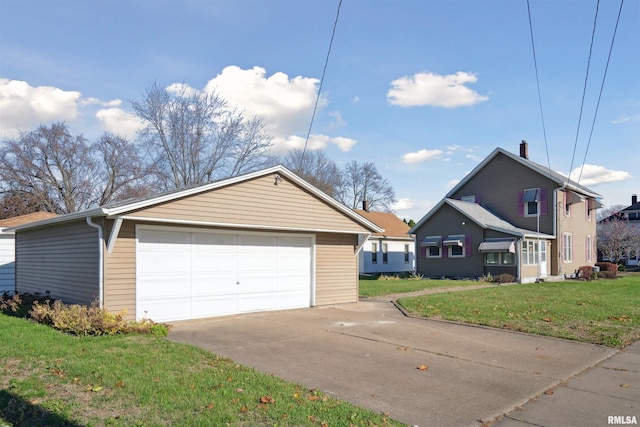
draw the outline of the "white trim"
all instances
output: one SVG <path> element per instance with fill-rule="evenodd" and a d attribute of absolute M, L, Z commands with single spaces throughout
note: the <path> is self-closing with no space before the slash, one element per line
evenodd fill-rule
<path fill-rule="evenodd" d="M 272 226 L 253 224 L 245 224 L 203 221 L 183 220 L 167 218 L 140 217 L 123 215 L 125 216 L 118 217 L 127 220 L 143 222 L 151 222 L 165 224 L 176 224 L 198 226 L 217 227 L 221 227 L 243 229 L 251 229 L 271 231 L 287 231 L 312 233 L 316 232 L 329 233 L 352 234 L 362 234 L 362 230 L 340 230 L 290 227 Z"/>
<path fill-rule="evenodd" d="M 118 235 L 123 221 L 123 217 L 117 217 L 114 222 L 113 227 L 110 234 L 109 239 L 107 243 L 107 253 L 112 253 Z"/>

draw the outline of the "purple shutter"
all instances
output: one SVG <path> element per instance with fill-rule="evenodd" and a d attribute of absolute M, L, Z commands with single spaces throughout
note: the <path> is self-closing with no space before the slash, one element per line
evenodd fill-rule
<path fill-rule="evenodd" d="M 481 205 L 481 200 L 479 196 L 475 196 L 475 203 L 479 205 Z"/>
<path fill-rule="evenodd" d="M 419 256 L 423 258 L 426 258 L 427 251 L 427 247 L 425 246 L 420 246 L 419 249 Z"/>
<path fill-rule="evenodd" d="M 542 216 L 546 216 L 548 212 L 547 193 L 547 189 L 543 187 L 540 191 L 540 215 Z"/>
<path fill-rule="evenodd" d="M 441 247 L 440 245 L 441 251 L 441 257 L 444 258 L 448 258 L 448 247 L 441 243 Z M 443 242 L 446 238 L 446 236 L 442 236 L 442 240 Z"/>
<path fill-rule="evenodd" d="M 518 193 L 518 217 L 524 217 L 524 201 L 523 203 L 524 195 L 524 191 L 522 191 Z"/>
<path fill-rule="evenodd" d="M 472 243 L 472 239 L 471 235 L 465 235 L 465 256 L 468 257 L 472 256 L 473 254 Z"/>

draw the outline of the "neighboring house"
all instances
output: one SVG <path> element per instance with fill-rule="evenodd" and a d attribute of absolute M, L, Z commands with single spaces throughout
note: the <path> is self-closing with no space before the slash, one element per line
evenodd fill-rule
<path fill-rule="evenodd" d="M 622 210 L 599 221 L 600 224 L 613 218 L 625 220 L 634 227 L 640 229 L 640 203 L 636 194 L 631 195 L 631 205 Z M 638 266 L 640 257 L 640 248 L 637 248 L 635 252 L 635 256 L 627 256 L 626 261 L 626 266 Z"/>
<path fill-rule="evenodd" d="M 413 236 L 409 234 L 409 226 L 392 213 L 388 212 L 373 212 L 365 210 L 356 210 L 355 212 L 382 228 L 384 232 L 373 233 L 364 245 L 359 257 L 359 273 L 373 274 L 412 273 L 415 269 L 415 242 Z"/>
<path fill-rule="evenodd" d="M 357 253 L 371 233 L 382 231 L 379 227 L 318 190 L 282 166 L 276 167 L 150 198 L 130 200 L 63 216 L 35 224 L 16 227 L 16 287 L 19 292 L 46 292 L 69 303 L 91 304 L 94 300 L 112 313 L 127 309 L 129 319 L 149 318 L 157 321 L 170 321 L 251 312 L 354 302 L 358 300 Z"/>
<path fill-rule="evenodd" d="M 596 209 L 602 206 L 598 200 L 600 195 L 528 159 L 528 144 L 523 140 L 519 156 L 500 148 L 495 150 L 467 175 L 428 213 L 409 232 L 416 234 L 417 272 L 428 277 L 477 277 L 507 273 L 512 274 L 520 283 L 531 282 L 550 276 L 565 276 L 574 274 L 580 266 L 593 265 L 596 261 Z"/>
<path fill-rule="evenodd" d="M 9 228 L 57 216 L 56 214 L 45 212 L 36 212 L 11 218 L 0 220 L 0 295 L 4 292 L 15 292 L 15 244 L 14 233 L 8 230 Z"/>

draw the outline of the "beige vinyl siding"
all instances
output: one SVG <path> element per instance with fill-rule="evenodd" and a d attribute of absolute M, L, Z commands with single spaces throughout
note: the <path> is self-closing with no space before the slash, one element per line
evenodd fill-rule
<path fill-rule="evenodd" d="M 516 227 L 532 230 L 537 230 L 537 220 L 535 216 L 530 217 L 518 216 L 518 195 L 522 190 L 533 188 L 547 189 L 547 215 L 540 216 L 540 232 L 553 235 L 554 210 L 553 201 L 553 191 L 557 186 L 553 181 L 521 164 L 502 153 L 498 153 L 495 157 L 470 180 L 453 194 L 450 198 L 459 199 L 464 196 L 474 195 L 481 205 L 484 205 Z"/>
<path fill-rule="evenodd" d="M 358 298 L 358 281 L 357 258 L 355 251 L 357 244 L 357 235 L 318 233 L 316 240 L 316 292 L 315 305 L 322 305 L 357 302 Z"/>
<path fill-rule="evenodd" d="M 363 228 L 344 214 L 338 211 L 299 186 L 283 178 L 278 185 L 274 185 L 274 175 L 269 175 L 231 185 L 141 210 L 126 215 L 132 217 L 167 219 L 211 223 L 218 223 L 242 225 L 311 230 L 340 231 L 359 231 Z"/>
<path fill-rule="evenodd" d="M 86 224 L 84 220 L 30 230 L 16 232 L 16 286 L 18 292 L 41 293 L 50 292 L 52 297 L 59 298 L 68 303 L 90 304 L 99 297 L 99 260 L 98 231 Z"/>
<path fill-rule="evenodd" d="M 124 221 L 120 229 L 118 237 L 111 253 L 105 253 L 105 279 L 104 302 L 105 308 L 111 312 L 118 313 L 123 310 L 127 310 L 127 318 L 133 321 L 136 317 L 136 249 L 135 226 L 133 222 L 128 221 Z M 110 220 L 104 235 L 109 236 L 114 221 Z"/>
<path fill-rule="evenodd" d="M 553 259 L 558 260 L 557 265 L 558 272 L 553 274 L 573 274 L 579 267 L 587 265 L 594 265 L 596 261 L 596 255 L 593 251 L 591 261 L 587 261 L 586 256 L 586 239 L 587 235 L 592 235 L 592 244 L 596 239 L 596 231 L 595 210 L 592 214 L 592 220 L 587 222 L 585 201 L 573 204 L 571 210 L 571 216 L 565 216 L 564 209 L 564 193 L 559 191 L 558 196 L 560 207 L 557 214 L 558 218 L 558 223 L 556 243 L 553 247 L 552 252 Z M 573 240 L 573 258 L 572 262 L 564 262 L 563 255 L 563 237 L 564 233 L 571 233 Z"/>

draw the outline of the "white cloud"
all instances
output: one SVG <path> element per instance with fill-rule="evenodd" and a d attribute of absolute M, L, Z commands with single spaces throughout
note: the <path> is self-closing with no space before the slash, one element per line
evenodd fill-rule
<path fill-rule="evenodd" d="M 286 73 L 279 72 L 267 77 L 265 69 L 257 66 L 250 69 L 244 70 L 236 66 L 227 66 L 214 78 L 209 81 L 205 87 L 206 91 L 215 91 L 232 105 L 243 109 L 248 117 L 257 115 L 263 118 L 268 132 L 275 137 L 281 137 L 286 138 L 291 135 L 305 134 L 310 122 L 317 95 L 318 79 L 298 76 L 290 79 Z M 327 104 L 326 100 L 321 96 L 319 103 L 319 109 Z"/>
<path fill-rule="evenodd" d="M 100 127 L 104 130 L 124 137 L 130 140 L 134 140 L 138 131 L 142 129 L 143 126 L 139 119 L 134 115 L 119 108 L 106 108 L 98 110 L 96 117 L 100 122 Z"/>
<path fill-rule="evenodd" d="M 414 208 L 414 204 L 412 200 L 409 198 L 400 198 L 397 202 L 391 205 L 391 209 L 395 211 L 404 210 L 406 210 Z"/>
<path fill-rule="evenodd" d="M 97 105 L 105 107 L 116 107 L 120 106 L 123 102 L 119 99 L 115 99 L 110 101 L 101 101 L 100 99 L 92 97 L 88 97 L 90 98 L 85 98 L 81 99 L 79 104 L 83 107 L 94 105 Z"/>
<path fill-rule="evenodd" d="M 619 119 L 612 121 L 613 124 L 632 123 L 639 123 L 640 121 L 640 113 L 639 115 L 629 116 L 623 117 Z"/>
<path fill-rule="evenodd" d="M 579 167 L 574 169 L 569 178 L 573 181 L 579 181 L 580 184 L 586 186 L 596 186 L 600 184 L 623 181 L 625 181 L 633 178 L 629 172 L 612 170 L 608 169 L 603 166 L 587 164 L 585 164 L 581 174 L 581 168 Z"/>
<path fill-rule="evenodd" d="M 330 139 L 330 142 L 338 146 L 339 149 L 344 152 L 348 152 L 355 145 L 357 141 L 353 139 L 345 137 L 334 137 Z"/>
<path fill-rule="evenodd" d="M 332 122 L 330 124 L 330 128 L 332 128 L 341 127 L 346 125 L 346 121 L 343 119 L 342 114 L 338 111 L 333 111 L 328 113 L 329 116 L 333 118 Z"/>
<path fill-rule="evenodd" d="M 422 149 L 416 152 L 411 152 L 403 155 L 402 158 L 403 163 L 410 163 L 408 164 L 425 162 L 426 161 L 438 159 L 443 153 L 441 150 L 432 150 Z"/>
<path fill-rule="evenodd" d="M 489 100 L 487 96 L 481 95 L 464 85 L 477 82 L 477 77 L 473 74 L 463 72 L 447 75 L 441 75 L 426 72 L 400 78 L 391 82 L 392 89 L 390 89 L 387 95 L 388 102 L 393 105 L 398 105 L 402 107 L 424 106 L 428 105 L 447 108 L 454 108 L 472 105 Z"/>
<path fill-rule="evenodd" d="M 326 135 L 318 134 L 311 134 L 307 146 L 307 150 L 318 150 L 327 148 L 331 144 L 336 145 L 341 151 L 346 152 L 350 150 L 356 143 L 356 141 L 352 139 L 343 137 L 330 137 Z M 305 138 L 294 135 L 292 135 L 285 137 L 274 137 L 272 141 L 272 147 L 271 151 L 275 154 L 282 154 L 294 149 L 303 149 L 305 145 Z"/>
<path fill-rule="evenodd" d="M 68 121 L 76 119 L 78 112 L 78 104 L 82 93 L 75 91 L 66 91 L 58 88 L 47 86 L 34 87 L 23 81 L 0 78 L 0 135 L 8 137 L 17 137 L 20 131 L 30 131 L 41 124 L 53 121 Z"/>
<path fill-rule="evenodd" d="M 450 190 L 457 185 L 460 181 L 460 179 L 456 179 L 448 181 L 445 187 L 448 190 Z"/>

